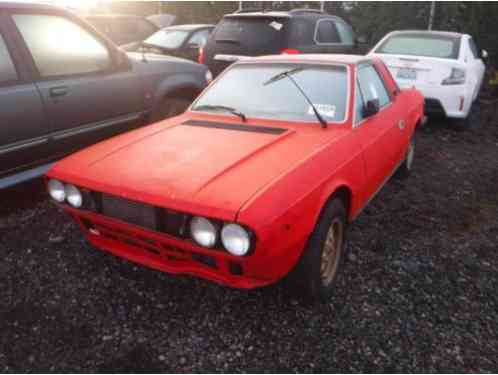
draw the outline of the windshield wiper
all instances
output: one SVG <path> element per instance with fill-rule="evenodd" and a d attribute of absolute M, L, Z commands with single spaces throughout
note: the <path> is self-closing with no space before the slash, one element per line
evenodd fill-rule
<path fill-rule="evenodd" d="M 263 84 L 265 86 L 278 81 L 291 75 L 299 72 L 303 70 L 305 68 L 301 67 L 295 67 L 297 68 L 290 69 L 286 71 L 279 73 L 273 76 Z"/>
<path fill-rule="evenodd" d="M 316 117 L 320 123 L 323 128 L 327 128 L 328 124 L 324 118 L 320 114 L 316 107 L 304 91 L 294 79 L 292 75 L 303 70 L 303 67 L 298 67 L 279 73 L 270 78 L 269 80 L 264 83 L 265 86 L 271 84 L 284 78 L 288 78 L 294 85 L 302 95 L 308 103 L 312 109 Z"/>
<path fill-rule="evenodd" d="M 194 110 L 207 111 L 213 110 L 214 111 L 221 110 L 229 112 L 234 115 L 238 116 L 239 117 L 245 122 L 247 121 L 247 118 L 245 114 L 241 112 L 234 108 L 226 106 L 220 105 L 202 105 L 194 107 Z"/>

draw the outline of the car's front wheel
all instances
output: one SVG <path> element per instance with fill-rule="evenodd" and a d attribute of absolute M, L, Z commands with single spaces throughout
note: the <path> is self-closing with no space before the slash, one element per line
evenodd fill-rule
<path fill-rule="evenodd" d="M 297 293 L 306 299 L 314 301 L 318 300 L 323 301 L 331 297 L 340 267 L 343 259 L 347 224 L 346 210 L 341 199 L 335 198 L 330 201 L 321 216 L 296 267 L 291 273 L 289 280 L 291 285 Z"/>

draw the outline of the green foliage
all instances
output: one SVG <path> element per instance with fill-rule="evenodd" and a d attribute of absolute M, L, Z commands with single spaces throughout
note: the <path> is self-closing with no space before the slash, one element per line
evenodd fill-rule
<path fill-rule="evenodd" d="M 178 23 L 211 23 L 216 24 L 224 14 L 235 12 L 238 8 L 238 2 L 234 1 L 201 1 L 197 2 L 191 1 L 169 1 L 165 2 L 162 2 L 162 12 L 174 14 L 178 17 Z"/>
<path fill-rule="evenodd" d="M 427 29 L 431 2 L 345 2 L 346 7 L 349 8 L 349 20 L 355 29 L 358 35 L 365 35 L 372 45 L 379 41 L 382 36 L 393 30 L 414 29 Z M 498 17 L 498 3 L 488 2 L 437 2 L 436 6 L 433 29 L 445 31 L 456 31 L 472 35 L 480 48 L 486 49 L 490 55 L 490 59 L 496 64 L 498 60 L 498 35 L 496 24 Z"/>
<path fill-rule="evenodd" d="M 358 35 L 364 35 L 372 46 L 383 36 L 388 32 L 395 30 L 412 29 L 427 29 L 431 3 L 427 1 L 385 2 L 376 1 L 366 2 L 344 1 L 328 1 L 323 4 L 328 13 L 340 16 L 350 22 Z M 456 31 L 471 34 L 475 39 L 479 47 L 488 50 L 491 60 L 498 64 L 498 35 L 496 24 L 498 17 L 498 2 L 436 2 L 436 8 L 433 29 L 437 30 Z M 149 14 L 161 12 L 177 14 L 179 23 L 217 23 L 224 14 L 238 10 L 239 2 L 235 1 L 194 1 L 132 2 L 115 2 L 113 6 L 118 12 L 140 14 Z M 243 8 L 260 8 L 286 10 L 297 8 L 320 8 L 320 1 L 275 1 L 271 2 L 257 1 L 243 1 Z"/>

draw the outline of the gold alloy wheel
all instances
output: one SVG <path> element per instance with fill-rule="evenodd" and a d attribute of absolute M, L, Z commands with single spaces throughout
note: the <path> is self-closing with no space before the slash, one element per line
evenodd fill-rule
<path fill-rule="evenodd" d="M 321 279 L 324 286 L 330 285 L 334 279 L 337 272 L 343 244 L 344 232 L 344 226 L 340 219 L 341 218 L 334 218 L 329 228 L 322 253 L 321 266 Z"/>

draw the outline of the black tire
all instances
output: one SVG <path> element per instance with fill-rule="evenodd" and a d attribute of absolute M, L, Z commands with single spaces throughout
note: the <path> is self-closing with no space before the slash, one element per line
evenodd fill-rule
<path fill-rule="evenodd" d="M 153 112 L 151 118 L 151 122 L 157 122 L 168 118 L 182 114 L 191 104 L 192 100 L 185 98 L 179 98 L 165 97 L 157 106 Z"/>
<path fill-rule="evenodd" d="M 415 153 L 415 148 L 416 144 L 415 139 L 415 133 L 411 138 L 410 142 L 405 158 L 403 162 L 398 169 L 396 173 L 396 177 L 403 179 L 407 178 L 410 175 L 413 168 L 413 164 Z"/>
<path fill-rule="evenodd" d="M 472 105 L 470 110 L 466 118 L 460 119 L 454 119 L 453 122 L 454 128 L 459 131 L 466 131 L 475 128 L 479 127 L 480 123 L 480 109 L 479 100 L 476 100 Z"/>
<path fill-rule="evenodd" d="M 311 302 L 318 301 L 327 301 L 332 295 L 337 275 L 343 261 L 347 226 L 347 218 L 344 204 L 341 199 L 334 198 L 327 205 L 322 213 L 318 222 L 297 264 L 288 277 L 288 284 L 293 290 L 296 293 L 304 299 Z M 335 233 L 333 238 L 337 240 L 335 256 L 328 259 L 334 263 L 324 262 L 326 247 L 327 240 L 331 231 Z M 324 271 L 326 264 L 330 266 L 330 273 Z M 337 236 L 334 228 L 340 228 L 341 233 Z"/>

